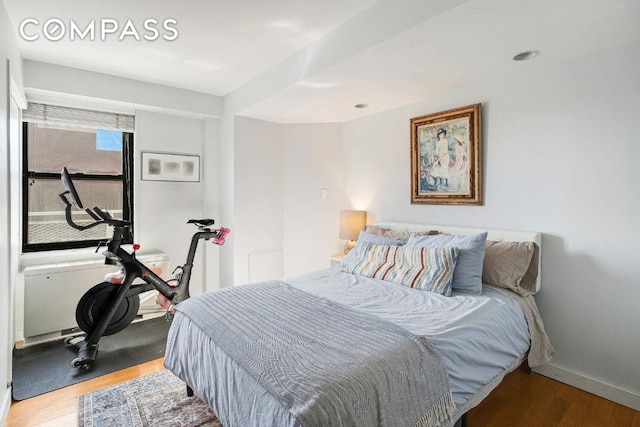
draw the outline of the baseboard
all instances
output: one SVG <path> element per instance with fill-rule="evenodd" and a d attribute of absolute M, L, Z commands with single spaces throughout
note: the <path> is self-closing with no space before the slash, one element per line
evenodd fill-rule
<path fill-rule="evenodd" d="M 3 393 L 2 398 L 0 402 L 0 425 L 2 426 L 6 425 L 6 424 L 11 403 L 11 388 L 6 388 Z"/>
<path fill-rule="evenodd" d="M 596 395 L 636 410 L 640 412 L 640 395 L 619 388 L 562 368 L 549 364 L 533 368 L 533 371 L 540 374 Z"/>

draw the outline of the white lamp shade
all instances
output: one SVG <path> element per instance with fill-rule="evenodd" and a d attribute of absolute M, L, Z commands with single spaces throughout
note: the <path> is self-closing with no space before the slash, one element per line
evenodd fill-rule
<path fill-rule="evenodd" d="M 355 241 L 357 240 L 360 232 L 365 226 L 366 222 L 366 211 L 346 210 L 342 210 L 340 220 L 340 233 L 339 237 L 342 239 Z"/>

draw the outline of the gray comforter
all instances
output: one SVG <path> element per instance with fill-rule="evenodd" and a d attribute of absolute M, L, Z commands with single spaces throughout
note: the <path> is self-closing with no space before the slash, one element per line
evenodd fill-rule
<path fill-rule="evenodd" d="M 414 335 L 400 327 L 376 317 L 294 288 L 282 282 L 274 281 L 225 289 L 191 298 L 177 306 L 177 311 L 186 317 L 228 355 L 286 407 L 302 426 L 420 426 L 437 425 L 448 418 L 454 409 L 445 366 L 440 356 L 426 338 Z"/>

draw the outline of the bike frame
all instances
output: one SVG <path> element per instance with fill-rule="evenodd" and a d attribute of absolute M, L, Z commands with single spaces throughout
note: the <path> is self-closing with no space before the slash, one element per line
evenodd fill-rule
<path fill-rule="evenodd" d="M 177 268 L 180 269 L 178 284 L 174 287 L 161 278 L 136 258 L 136 244 L 130 253 L 121 247 L 124 232 L 129 223 L 114 218 L 107 212 L 97 207 L 84 209 L 67 171 L 64 167 L 60 175 L 67 191 L 59 195 L 65 204 L 65 214 L 68 224 L 75 229 L 84 230 L 103 223 L 113 226 L 113 234 L 107 245 L 107 250 L 102 253 L 106 258 L 104 263 L 118 265 L 125 278 L 122 283 L 113 284 L 119 287 L 115 296 L 109 303 L 105 312 L 91 331 L 84 331 L 88 334 L 81 340 L 74 339 L 69 342 L 78 348 L 78 357 L 72 362 L 73 366 L 86 366 L 94 361 L 98 350 L 98 342 L 108 328 L 113 317 L 125 298 L 155 289 L 167 298 L 172 305 L 176 305 L 190 297 L 189 286 L 196 251 L 200 240 L 212 240 L 214 244 L 220 245 L 224 244 L 226 235 L 231 231 L 227 228 L 211 229 L 215 221 L 208 219 L 187 221 L 195 224 L 200 231 L 196 232 L 192 237 L 185 264 Z M 73 222 L 71 211 L 72 206 L 85 211 L 96 222 L 86 225 L 80 225 Z M 167 309 L 167 319 L 171 318 L 171 305 Z M 144 284 L 134 284 L 135 279 L 141 279 Z M 67 199 L 68 195 L 72 202 Z"/>
<path fill-rule="evenodd" d="M 125 275 L 124 281 L 119 286 L 118 292 L 100 322 L 87 338 L 88 343 L 97 342 L 104 333 L 115 312 L 125 297 L 156 289 L 175 305 L 189 298 L 189 286 L 195 255 L 199 241 L 219 238 L 221 230 L 207 230 L 196 232 L 192 237 L 186 262 L 181 268 L 182 274 L 177 286 L 172 286 L 157 275 L 136 258 L 135 251 L 129 253 L 120 246 L 125 227 L 114 227 L 113 237 L 108 244 L 108 249 L 103 253 L 110 264 L 116 264 L 124 271 Z M 132 284 L 138 278 L 143 280 L 146 284 Z"/>

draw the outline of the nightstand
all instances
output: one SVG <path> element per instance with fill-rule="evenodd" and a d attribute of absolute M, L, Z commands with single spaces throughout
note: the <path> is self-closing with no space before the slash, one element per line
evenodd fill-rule
<path fill-rule="evenodd" d="M 335 253 L 331 255 L 330 260 L 330 267 L 339 266 L 342 261 L 346 255 L 342 252 L 338 253 Z"/>

